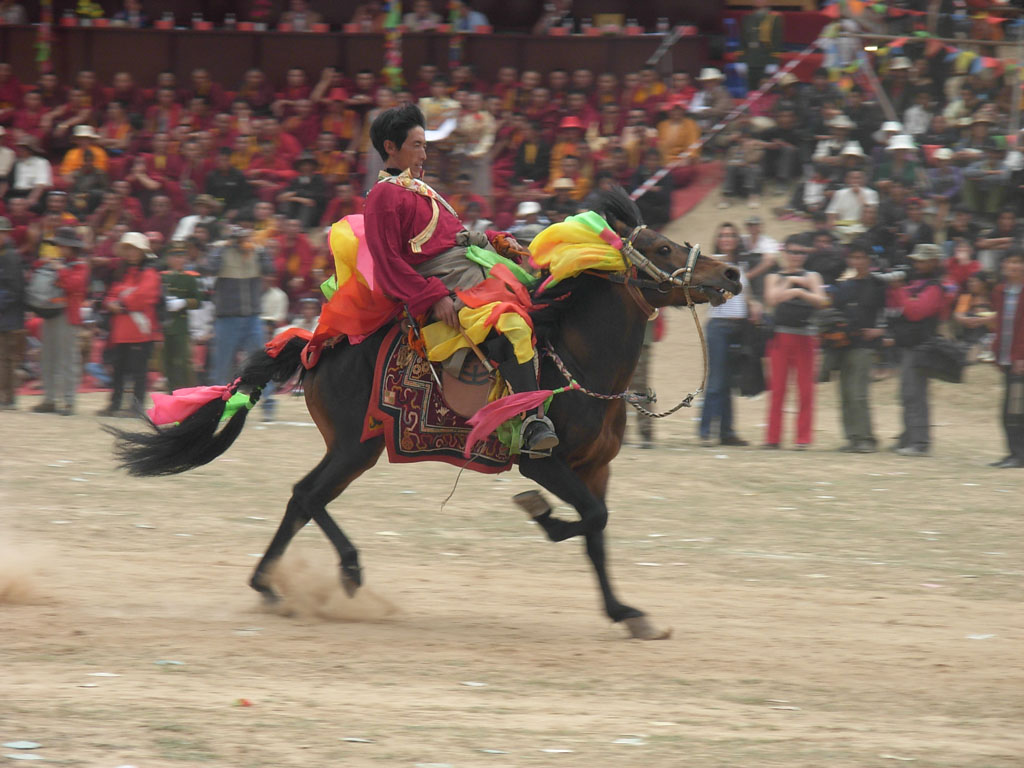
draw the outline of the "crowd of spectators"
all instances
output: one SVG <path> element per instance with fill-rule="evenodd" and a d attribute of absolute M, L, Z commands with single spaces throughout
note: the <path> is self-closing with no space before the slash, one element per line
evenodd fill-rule
<path fill-rule="evenodd" d="M 332 265 L 325 234 L 331 222 L 361 210 L 363 197 L 382 167 L 368 140 L 368 127 L 379 111 L 401 103 L 418 103 L 426 117 L 432 155 L 425 180 L 447 198 L 470 228 L 509 230 L 526 242 L 544 226 L 589 207 L 594 192 L 615 183 L 633 189 L 667 164 L 672 170 L 637 201 L 649 226 L 662 227 L 671 219 L 672 190 L 691 184 L 710 160 L 724 166 L 723 209 L 739 202 L 760 209 L 762 194 L 776 197 L 775 216 L 810 220 L 810 229 L 798 244 L 807 266 L 788 265 L 788 251 L 758 235 L 735 253 L 751 284 L 750 302 L 767 311 L 799 289 L 819 293 L 809 280 L 778 281 L 771 273 L 817 272 L 825 295 L 834 297 L 852 244 L 868 256 L 868 270 L 880 276 L 912 272 L 919 245 L 939 246 L 944 298 L 956 329 L 986 357 L 985 341 L 993 331 L 985 297 L 999 277 L 1003 258 L 1021 248 L 1022 160 L 1013 126 L 1010 82 L 989 67 L 971 75 L 910 41 L 902 52 L 877 60 L 885 101 L 858 78 L 839 83 L 822 68 L 805 83 L 789 72 L 746 112 L 718 132 L 710 131 L 740 98 L 717 68 L 665 74 L 650 66 L 622 77 L 583 69 L 540 72 L 501 67 L 494 83 L 483 82 L 467 64 L 445 72 L 425 64 L 406 87 L 394 90 L 368 69 L 347 75 L 329 67 L 315 76 L 293 68 L 280 84 L 251 69 L 238 84 L 216 82 L 205 69 L 195 69 L 184 83 L 165 71 L 152 83 L 139 83 L 126 71 L 101 84 L 92 71 L 80 71 L 69 84 L 48 73 L 33 83 L 20 83 L 9 65 L 0 63 L 0 212 L 10 223 L 8 238 L 26 270 L 59 256 L 56 233 L 67 228 L 81 243 L 73 258 L 89 267 L 81 321 L 99 343 L 85 349 L 86 369 L 100 379 L 111 374 L 110 318 L 119 302 L 109 292 L 125 276 L 124 236 L 145 236 L 146 265 L 196 277 L 196 297 L 171 296 L 166 283 L 158 298 L 166 303 L 150 335 L 155 342 L 175 316 L 187 318 L 188 336 L 200 353 L 188 352 L 188 372 L 162 373 L 173 384 L 227 380 L 237 353 L 257 348 L 268 332 L 315 308 Z M 787 355 L 795 360 L 809 343 L 793 339 Z M 809 416 L 802 418 L 800 444 L 808 442 Z"/>

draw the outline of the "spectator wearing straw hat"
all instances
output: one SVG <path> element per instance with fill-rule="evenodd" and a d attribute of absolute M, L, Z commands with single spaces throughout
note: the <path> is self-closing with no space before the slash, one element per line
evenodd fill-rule
<path fill-rule="evenodd" d="M 157 313 L 157 305 L 162 299 L 161 277 L 153 266 L 156 258 L 151 249 L 150 240 L 140 232 L 129 232 L 124 234 L 115 249 L 121 263 L 114 275 L 112 284 L 103 302 L 104 307 L 110 314 L 110 335 L 109 339 L 113 368 L 111 399 L 107 407 L 97 413 L 101 416 L 135 416 L 146 406 L 145 399 L 148 387 L 148 370 L 154 342 L 163 338 L 162 328 Z M 133 387 L 133 408 L 122 409 L 126 380 L 131 380 Z"/>
<path fill-rule="evenodd" d="M 690 104 L 690 111 L 695 117 L 703 129 L 709 128 L 724 118 L 731 110 L 733 106 L 733 100 L 724 84 L 724 75 L 717 69 L 713 67 L 706 67 L 701 70 L 697 80 L 699 87 Z"/>
<path fill-rule="evenodd" d="M 81 254 L 86 245 L 73 227 L 58 227 L 47 241 L 54 250 L 54 256 L 42 262 L 36 269 L 50 269 L 56 272 L 54 283 L 63 295 L 56 304 L 63 308 L 58 313 L 43 320 L 41 365 L 44 388 L 44 400 L 32 409 L 37 413 L 59 413 L 63 415 L 73 415 L 80 370 L 80 351 L 78 341 L 78 331 L 82 323 L 82 306 L 88 289 L 89 267 Z M 57 407 L 57 396 L 63 396 L 64 405 L 61 409 Z"/>
<path fill-rule="evenodd" d="M 908 285 L 901 281 L 890 283 L 887 301 L 891 315 L 894 341 L 900 350 L 900 394 L 904 428 L 894 447 L 897 453 L 904 456 L 921 457 L 929 455 L 931 446 L 930 417 L 927 372 L 917 366 L 917 348 L 938 334 L 938 326 L 946 310 L 946 296 L 938 275 L 942 251 L 936 244 L 918 244 L 909 256 L 914 266 L 914 278 Z"/>
<path fill-rule="evenodd" d="M 98 170 L 104 172 L 108 170 L 109 161 L 107 153 L 98 142 L 100 136 L 91 125 L 76 125 L 73 131 L 73 147 L 67 151 L 60 165 L 59 172 L 65 181 L 70 184 L 73 179 L 73 175 L 84 163 L 84 156 L 86 151 L 91 151 L 93 158 L 93 163 Z"/>

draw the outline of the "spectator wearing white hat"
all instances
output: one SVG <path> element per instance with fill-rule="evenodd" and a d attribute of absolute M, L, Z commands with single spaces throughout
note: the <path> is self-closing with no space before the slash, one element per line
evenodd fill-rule
<path fill-rule="evenodd" d="M 812 160 L 819 169 L 826 170 L 840 165 L 841 161 L 840 154 L 849 142 L 850 132 L 857 127 L 850 118 L 841 113 L 828 121 L 827 126 L 830 130 L 830 137 L 818 141 L 812 156 Z"/>
<path fill-rule="evenodd" d="M 69 184 L 72 180 L 74 174 L 84 163 L 84 155 L 86 150 L 90 150 L 93 157 L 93 163 L 98 171 L 107 172 L 109 161 L 107 153 L 98 142 L 100 137 L 91 125 L 76 125 L 73 131 L 74 146 L 66 153 L 59 168 L 59 173 Z"/>
<path fill-rule="evenodd" d="M 733 108 L 733 101 L 724 84 L 724 75 L 717 69 L 713 67 L 704 67 L 697 78 L 699 89 L 692 99 L 689 110 L 704 130 L 710 127 L 722 119 Z"/>
<path fill-rule="evenodd" d="M 904 56 L 895 56 L 888 65 L 888 73 L 882 81 L 882 86 L 891 104 L 897 115 L 902 115 L 911 104 L 914 90 L 910 82 L 910 73 L 913 65 L 910 59 Z"/>
<path fill-rule="evenodd" d="M 526 201 L 519 203 L 516 212 L 516 219 L 511 229 L 513 235 L 521 244 L 528 245 L 536 235 L 546 227 L 549 222 L 541 216 L 542 210 L 541 205 L 534 201 Z"/>
<path fill-rule="evenodd" d="M 872 151 L 872 161 L 876 165 L 882 162 L 886 156 L 886 150 L 890 141 L 894 136 L 904 133 L 904 129 L 902 123 L 895 121 L 884 121 L 880 127 L 872 136 L 875 145 Z"/>
<path fill-rule="evenodd" d="M 157 305 L 162 299 L 161 278 L 154 266 L 155 256 L 152 252 L 149 239 L 140 232 L 128 232 L 123 235 L 115 250 L 121 262 L 103 304 L 105 310 L 110 313 L 110 342 L 113 365 L 113 377 L 111 398 L 108 406 L 97 413 L 101 416 L 135 416 L 144 408 L 148 382 L 148 370 L 154 342 L 163 338 L 161 325 L 157 313 Z M 121 409 L 127 379 L 132 380 L 134 408 Z"/>
<path fill-rule="evenodd" d="M 886 158 L 874 168 L 873 184 L 883 195 L 887 193 L 889 185 L 894 181 L 900 181 L 913 195 L 925 186 L 926 178 L 918 160 L 918 148 L 911 136 L 903 133 L 891 138 L 887 146 Z"/>
<path fill-rule="evenodd" d="M 961 192 L 963 184 L 963 175 L 961 169 L 951 162 L 954 156 L 953 151 L 946 147 L 941 147 L 935 151 L 932 157 L 935 166 L 928 169 L 927 174 L 928 182 L 926 195 L 934 207 L 935 211 L 934 221 L 936 230 L 944 230 L 952 206 L 959 202 Z"/>

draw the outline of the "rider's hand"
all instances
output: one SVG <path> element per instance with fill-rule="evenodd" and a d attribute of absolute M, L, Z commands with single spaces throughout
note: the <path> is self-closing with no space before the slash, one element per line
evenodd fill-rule
<path fill-rule="evenodd" d="M 444 296 L 435 303 L 432 308 L 434 316 L 441 321 L 453 328 L 458 329 L 459 325 L 458 317 L 453 299 L 449 296 Z"/>

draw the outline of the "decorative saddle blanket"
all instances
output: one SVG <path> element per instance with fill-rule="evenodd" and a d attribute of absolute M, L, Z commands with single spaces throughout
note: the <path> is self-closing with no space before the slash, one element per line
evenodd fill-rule
<path fill-rule="evenodd" d="M 469 460 L 463 455 L 472 426 L 447 403 L 427 363 L 409 345 L 400 327 L 396 325 L 386 336 L 380 348 L 375 366 L 374 381 L 362 436 L 362 441 L 384 435 L 389 460 L 394 463 L 406 463 L 423 461 L 441 461 L 483 473 L 498 473 L 510 469 L 515 459 L 493 433 L 476 445 Z"/>

